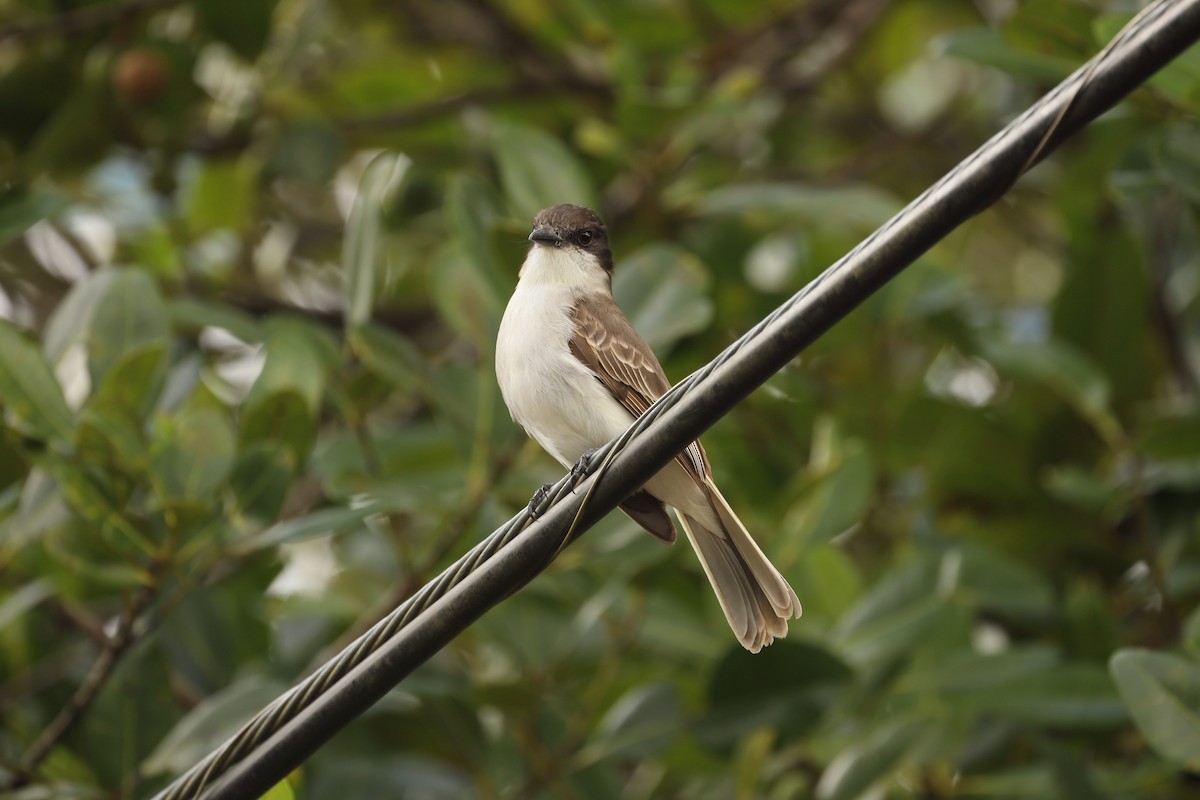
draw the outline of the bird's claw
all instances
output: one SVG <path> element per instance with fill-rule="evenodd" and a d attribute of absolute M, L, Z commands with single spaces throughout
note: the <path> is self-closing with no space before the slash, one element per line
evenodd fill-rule
<path fill-rule="evenodd" d="M 586 475 L 592 458 L 596 451 L 594 447 L 584 452 L 570 470 L 570 475 L 576 483 Z M 531 517 L 536 521 L 539 517 L 538 510 L 553 488 L 552 484 L 546 483 L 537 490 L 528 503 L 528 510 Z"/>
<path fill-rule="evenodd" d="M 528 506 L 528 510 L 531 517 L 535 520 L 539 518 L 538 509 L 552 490 L 552 484 L 548 483 L 544 483 L 534 494 L 530 500 Z"/>
<path fill-rule="evenodd" d="M 596 451 L 596 448 L 592 448 L 585 451 L 570 469 L 570 475 L 575 482 L 585 477 L 590 466 L 591 460 Z"/>

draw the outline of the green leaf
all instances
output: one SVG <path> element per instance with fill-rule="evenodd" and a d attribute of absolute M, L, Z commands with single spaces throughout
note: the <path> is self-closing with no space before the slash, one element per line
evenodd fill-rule
<path fill-rule="evenodd" d="M 513 214 L 523 221 L 531 221 L 539 210 L 565 202 L 595 209 L 599 206 L 590 179 L 578 158 L 559 141 L 540 129 L 514 123 L 504 123 L 497 127 L 495 139 L 496 156 L 501 179 Z"/>
<path fill-rule="evenodd" d="M 341 533 L 355 528 L 367 517 L 387 511 L 384 504 L 377 502 L 354 508 L 331 508 L 315 511 L 305 515 L 280 522 L 259 534 L 250 537 L 240 543 L 239 549 L 248 552 L 275 546 L 280 544 L 297 542 L 321 536 Z"/>
<path fill-rule="evenodd" d="M 708 294 L 711 281 L 708 271 L 698 259 L 677 246 L 665 243 L 656 243 L 641 249 L 623 260 L 613 279 L 613 296 L 635 328 L 661 356 L 682 338 L 702 331 L 710 325 L 713 315 L 713 304 Z"/>
<path fill-rule="evenodd" d="M 216 408 L 202 405 L 188 405 L 171 417 L 161 420 L 156 431 L 153 459 L 153 469 L 165 498 L 171 501 L 193 500 L 210 501 L 218 488 L 222 486 L 233 467 L 236 445 L 233 429 L 227 415 Z"/>
<path fill-rule="evenodd" d="M 1139 225 L 1146 231 L 1145 236 L 1161 235 L 1165 224 L 1162 220 L 1163 211 L 1155 212 L 1152 203 L 1166 191 L 1176 191 L 1193 204 L 1200 201 L 1200 158 L 1196 151 L 1200 137 L 1192 125 L 1176 124 L 1165 128 L 1145 146 L 1149 149 L 1150 169 L 1129 168 L 1114 176 L 1113 185 L 1122 193 L 1124 204 L 1131 208 L 1140 208 L 1147 218 Z M 1175 259 L 1169 255 L 1163 255 L 1164 262 L 1169 263 Z M 1184 248 L 1190 246 L 1180 240 L 1179 247 Z M 1132 156 L 1131 161 L 1141 166 Z"/>
<path fill-rule="evenodd" d="M 280 617 L 275 617 L 271 610 L 273 599 L 266 598 L 264 591 L 282 571 L 280 560 L 272 553 L 265 557 L 253 558 L 241 562 L 241 569 L 227 573 L 220 582 L 210 582 L 196 587 L 174 608 L 170 625 L 164 625 L 155 638 L 155 644 L 169 657 L 172 673 L 202 693 L 216 691 L 232 684 L 240 677 L 248 674 L 248 667 L 260 663 L 259 657 L 280 640 L 273 638 L 272 629 Z M 291 662 L 293 655 L 285 643 L 276 652 L 280 662 Z M 221 642 L 221 647 L 213 647 L 211 642 Z"/>
<path fill-rule="evenodd" d="M 1120 434 L 1120 425 L 1110 408 L 1111 392 L 1108 380 L 1098 367 L 1083 353 L 1064 342 L 1055 340 L 1033 344 L 1009 342 L 991 339 L 982 346 L 982 355 L 1002 372 L 1021 379 L 1035 381 L 1046 386 L 1077 411 L 1108 442 L 1115 442 Z"/>
<path fill-rule="evenodd" d="M 196 235 L 219 229 L 242 231 L 251 224 L 257 196 L 258 162 L 248 158 L 205 161 L 200 164 L 184 185 L 182 204 L 183 217 L 190 232 Z"/>
<path fill-rule="evenodd" d="M 151 411 L 162 390 L 167 366 L 167 347 L 165 342 L 155 342 L 132 349 L 112 365 L 88 401 L 88 408 L 104 408 L 116 410 L 132 415 L 135 419 L 144 419 Z"/>
<path fill-rule="evenodd" d="M 180 247 L 171 224 L 162 221 L 146 226 L 135 232 L 130 232 L 127 242 L 129 261 L 161 281 L 171 284 L 176 284 L 184 280 L 187 267 L 186 262 L 191 253 Z"/>
<path fill-rule="evenodd" d="M 348 341 L 355 355 L 374 373 L 392 385 L 394 389 L 417 395 L 422 395 L 431 400 L 439 393 L 426 368 L 422 355 L 411 340 L 379 325 L 367 325 L 350 333 Z"/>
<path fill-rule="evenodd" d="M 1057 81 L 1067 76 L 1078 64 L 1069 59 L 1019 47 L 1006 40 L 1000 32 L 989 28 L 982 28 L 955 32 L 939 38 L 940 49 L 947 55 L 997 69 L 1018 78 L 1033 81 Z"/>
<path fill-rule="evenodd" d="M 355 355 L 375 374 L 393 386 L 397 391 L 420 397 L 439 413 L 451 419 L 454 424 L 464 430 L 471 430 L 474 422 L 467 399 L 450 390 L 443 374 L 432 369 L 412 341 L 381 326 L 367 325 L 350 333 L 349 342 Z"/>
<path fill-rule="evenodd" d="M 981 800 L 1010 800 L 1015 797 L 1024 800 L 1073 800 L 1064 797 L 1053 770 L 1047 765 L 1021 766 L 978 775 L 963 775 L 961 780 L 956 783 L 955 790 L 964 797 L 977 798 Z"/>
<path fill-rule="evenodd" d="M 114 269 L 103 269 L 92 273 L 74 285 L 49 316 L 43 332 L 43 350 L 50 363 L 57 363 L 71 345 L 86 339 L 97 309 L 120 272 Z"/>
<path fill-rule="evenodd" d="M 1061 659 L 1055 649 L 1047 646 L 1031 645 L 1016 647 L 1010 651 L 994 654 L 984 654 L 968 651 L 931 662 L 905 675 L 900 686 L 903 690 L 921 693 L 934 692 L 944 695 L 947 702 L 960 702 L 963 695 L 980 692 L 991 692 L 1002 686 L 1056 667 Z"/>
<path fill-rule="evenodd" d="M 1115 487 L 1111 476 L 1097 473 L 1090 468 L 1067 464 L 1061 464 L 1045 469 L 1042 474 L 1042 483 L 1048 494 L 1062 501 L 1110 519 L 1119 518 L 1129 506 L 1128 492 L 1123 492 Z"/>
<path fill-rule="evenodd" d="M 497 294 L 490 282 L 481 282 L 471 267 L 471 257 L 460 245 L 460 240 L 456 239 L 439 249 L 433 259 L 431 279 L 434 299 L 441 316 L 478 348 L 490 352 L 494 344 L 505 302 L 502 295 Z"/>
<path fill-rule="evenodd" d="M 266 163 L 267 177 L 303 182 L 316 186 L 323 185 L 334 177 L 344 155 L 344 148 L 340 131 L 331 121 L 314 119 L 302 119 L 287 125 L 274 141 Z"/>
<path fill-rule="evenodd" d="M 1013 680 L 974 695 L 970 701 L 959 700 L 966 706 L 1029 724 L 1060 730 L 1103 730 L 1118 727 L 1126 722 L 1127 714 L 1113 690 L 1112 684 L 1102 668 L 1089 664 L 1069 664 L 1017 677 Z"/>
<path fill-rule="evenodd" d="M 900 210 L 901 206 L 893 196 L 876 187 L 864 184 L 834 188 L 784 183 L 762 183 L 725 186 L 706 193 L 693 210 L 700 215 L 744 215 L 759 220 L 778 220 L 794 225 L 800 222 L 809 222 L 848 232 L 866 232 L 881 224 Z"/>
<path fill-rule="evenodd" d="M 1098 370 L 1111 389 L 1112 401 L 1118 408 L 1147 396 L 1148 387 L 1154 383 L 1156 354 L 1148 303 L 1128 302 L 1131 297 L 1150 297 L 1148 270 L 1142 266 L 1145 257 L 1130 228 L 1105 225 L 1111 207 L 1106 203 L 1093 207 L 1094 196 L 1108 196 L 1107 186 L 1089 184 L 1097 173 L 1103 174 L 1108 165 L 1103 151 L 1087 160 L 1079 159 L 1073 171 L 1064 174 L 1063 180 L 1080 183 L 1076 190 L 1062 196 L 1063 212 L 1069 224 L 1069 272 L 1053 304 L 1053 328 L 1055 339 L 1071 345 L 1088 360 L 1092 371 Z M 1070 381 L 1080 378 L 1091 383 L 1090 392 L 1095 392 L 1095 384 L 1078 365 L 1064 364 Z M 1094 418 L 1093 425 L 1107 425 Z M 1102 138 L 1091 146 L 1101 147 Z"/>
<path fill-rule="evenodd" d="M 1193 656 L 1200 657 L 1200 607 L 1196 607 L 1189 615 L 1184 625 L 1182 640 L 1184 646 Z"/>
<path fill-rule="evenodd" d="M 43 601 L 56 593 L 49 582 L 42 580 L 35 580 L 20 587 L 0 600 L 0 631 L 13 622 L 23 616 Z"/>
<path fill-rule="evenodd" d="M 24 545 L 41 537 L 67 523 L 71 516 L 70 511 L 56 483 L 47 471 L 36 466 L 29 470 L 21 487 L 16 509 L 0 523 L 0 557 L 6 557 Z"/>
<path fill-rule="evenodd" d="M 246 407 L 252 408 L 267 397 L 285 391 L 294 392 L 314 416 L 319 409 L 327 375 L 332 365 L 339 360 L 337 346 L 326 332 L 298 319 L 285 318 L 272 321 L 265 346 L 265 360 L 263 368 L 246 401 Z"/>
<path fill-rule="evenodd" d="M 929 597 L 901 607 L 881 617 L 846 631 L 840 637 L 840 649 L 853 664 L 866 665 L 887 660 L 912 649 L 913 643 L 933 639 L 937 628 L 948 621 L 949 608 L 937 597 Z"/>
<path fill-rule="evenodd" d="M 68 206 L 68 199 L 58 192 L 40 189 L 32 189 L 23 187 L 10 189 L 0 195 L 0 246 L 22 235 L 35 224 L 59 213 Z"/>
<path fill-rule="evenodd" d="M 305 399 L 298 391 L 282 390 L 274 393 L 256 398 L 255 402 L 244 409 L 239 420 L 238 436 L 243 447 L 267 442 L 288 449 L 292 463 L 299 465 L 305 460 L 312 449 L 317 434 L 315 416 Z"/>
<path fill-rule="evenodd" d="M 893 564 L 887 573 L 877 580 L 874 586 L 838 623 L 837 630 L 843 635 L 849 634 L 866 625 L 886 617 L 900 608 L 935 596 L 941 560 L 936 554 L 924 554 L 919 557 Z"/>
<path fill-rule="evenodd" d="M 178 774 L 188 769 L 234 734 L 245 723 L 280 694 L 284 687 L 278 683 L 258 676 L 251 676 L 240 679 L 232 685 L 200 702 L 173 728 L 141 765 L 142 772 L 149 775 Z"/>
<path fill-rule="evenodd" d="M 148 414 L 162 388 L 169 342 L 166 307 L 154 281 L 146 272 L 133 269 L 102 269 L 76 284 L 52 314 L 46 325 L 43 348 L 51 362 L 58 362 L 71 345 L 81 342 L 86 345 L 92 390 L 91 404 L 127 409 L 140 418 Z"/>
<path fill-rule="evenodd" d="M 425 800 L 454 800 L 475 795 L 477 791 L 470 777 L 452 764 L 457 763 L 457 753 L 447 753 L 445 762 L 421 755 L 409 755 L 400 753 L 385 759 L 344 754 L 319 770 L 314 770 L 311 782 L 305 785 L 304 797 L 385 798 L 421 798 Z M 444 718 L 438 717 L 438 723 L 445 724 Z"/>
<path fill-rule="evenodd" d="M 799 735 L 819 724 L 835 688 L 851 681 L 855 675 L 850 667 L 838 657 L 814 641 L 795 641 L 789 637 L 754 655 L 741 648 L 731 647 L 718 663 L 706 688 L 711 714 L 692 727 L 697 736 L 709 746 L 728 746 L 754 729 L 772 728 L 786 735 Z"/>
<path fill-rule="evenodd" d="M 270 35 L 272 16 L 277 0 L 206 0 L 195 9 L 202 27 L 216 39 L 225 43 L 242 58 L 252 62 L 258 58 Z"/>
<path fill-rule="evenodd" d="M 875 468 L 870 454 L 865 447 L 853 447 L 790 508 L 782 523 L 786 539 L 812 546 L 823 544 L 833 537 L 843 533 L 860 522 L 872 497 L 875 479 Z"/>
<path fill-rule="evenodd" d="M 816 797 L 820 800 L 850 800 L 873 797 L 883 793 L 885 785 L 898 770 L 904 766 L 908 755 L 922 739 L 925 725 L 910 721 L 889 723 L 860 742 L 845 749 L 834 758 L 825 769 L 816 787 Z"/>
<path fill-rule="evenodd" d="M 36 137 L 25 154 L 23 168 L 33 175 L 44 172 L 65 173 L 89 168 L 108 151 L 113 141 L 115 128 L 115 107 L 106 86 L 100 83 L 105 72 L 97 70 L 92 74 L 86 75 L 86 79 L 59 86 L 58 101 L 51 116 L 37 131 Z"/>
<path fill-rule="evenodd" d="M 463 492 L 464 442 L 472 436 L 471 429 L 461 430 L 452 425 L 424 423 L 415 420 L 394 430 L 366 429 L 362 437 L 346 432 L 321 438 L 310 460 L 311 473 L 321 481 L 329 498 L 351 498 L 363 494 L 385 497 L 399 508 L 416 513 L 433 511 L 445 501 L 456 507 Z M 371 456 L 364 453 L 363 437 L 368 438 Z"/>
<path fill-rule="evenodd" d="M 499 262 L 492 248 L 491 233 L 497 221 L 502 218 L 498 200 L 490 186 L 471 174 L 457 174 L 449 180 L 444 205 L 444 212 L 451 239 L 435 256 L 436 264 L 432 272 L 434 297 L 442 314 L 481 349 L 491 350 L 510 288 L 504 277 L 506 271 Z M 515 271 L 515 262 L 508 272 Z"/>
<path fill-rule="evenodd" d="M 492 230 L 503 217 L 499 199 L 490 185 L 471 173 L 458 173 L 449 179 L 444 204 L 444 213 L 447 226 L 451 234 L 468 257 L 473 274 L 488 287 L 487 291 L 495 295 L 503 301 L 508 293 L 508 287 L 501 277 L 503 271 L 494 254 L 490 241 Z"/>
<path fill-rule="evenodd" d="M 401 155 L 384 152 L 374 157 L 364 170 L 346 226 L 342 255 L 343 267 L 347 275 L 345 283 L 346 327 L 351 328 L 360 326 L 370 319 L 380 268 L 387 254 L 383 246 L 385 235 L 383 214 L 385 205 L 401 183 L 412 161 Z"/>
<path fill-rule="evenodd" d="M 86 463 L 72 464 L 53 457 L 40 461 L 40 466 L 57 481 L 66 502 L 77 515 L 98 528 L 107 540 L 117 546 L 124 548 L 131 545 L 140 555 L 148 555 L 155 549 L 151 542 L 126 515 L 125 503 L 117 494 L 114 478 L 108 471 Z"/>
<path fill-rule="evenodd" d="M 248 314 L 224 304 L 197 298 L 184 297 L 170 300 L 167 305 L 168 315 L 173 327 L 191 330 L 198 330 L 207 327 L 221 328 L 243 341 L 250 343 L 261 342 L 265 337 L 265 328 Z"/>
<path fill-rule="evenodd" d="M 99 408 L 89 406 L 81 414 L 76 433 L 76 453 L 83 462 L 103 465 L 110 477 L 115 478 L 122 473 L 129 475 L 141 474 L 149 464 L 149 453 L 141 421 L 130 414 L 128 409 L 117 406 L 109 408 Z"/>
<path fill-rule="evenodd" d="M 290 449 L 295 464 L 301 464 L 311 450 L 316 434 L 316 420 L 321 404 L 327 375 L 337 358 L 337 350 L 327 333 L 299 320 L 284 319 L 274 322 L 271 326 L 265 347 L 266 356 L 263 368 L 244 404 L 239 422 L 239 435 L 243 445 L 261 442 L 275 442 Z"/>
<path fill-rule="evenodd" d="M 1193 771 L 1200 770 L 1200 665 L 1177 656 L 1140 649 L 1126 648 L 1115 653 L 1108 665 L 1121 697 L 1138 727 L 1154 750 L 1163 757 Z"/>
<path fill-rule="evenodd" d="M 1076 659 L 1103 662 L 1117 649 L 1123 634 L 1122 618 L 1112 612 L 1112 599 L 1094 577 L 1073 580 L 1067 588 L 1065 604 L 1062 614 L 1062 639 L 1064 650 Z M 1057 591 L 1062 592 L 1063 587 L 1059 586 Z"/>
<path fill-rule="evenodd" d="M 1190 461 L 1195 459 L 1200 450 L 1200 414 L 1193 410 L 1155 409 L 1155 411 L 1140 421 L 1137 432 L 1139 448 L 1148 458 L 1161 461 L 1178 460 Z"/>
<path fill-rule="evenodd" d="M 8 418 L 28 434 L 46 440 L 70 441 L 74 426 L 73 415 L 64 398 L 61 387 L 36 346 L 8 322 L 0 319 L 0 402 Z"/>
<path fill-rule="evenodd" d="M 678 735 L 685 722 L 683 710 L 675 687 L 671 683 L 659 682 L 633 688 L 617 699 L 600 721 L 593 741 L 584 747 L 577 758 L 584 764 L 608 758 L 632 755 L 652 755 L 664 751 Z"/>
<path fill-rule="evenodd" d="M 805 619 L 836 619 L 843 615 L 860 597 L 863 590 L 863 580 L 846 551 L 830 543 L 804 550 L 804 555 L 797 567 L 787 575 L 794 586 L 805 587 L 802 600 Z"/>
<path fill-rule="evenodd" d="M 1038 620 L 1051 613 L 1053 606 L 1053 591 L 1049 581 L 1023 564 L 996 551 L 977 545 L 965 545 L 947 552 L 942 560 L 939 577 L 939 588 L 944 594 L 953 591 L 955 597 L 986 611 L 995 612 L 1011 618 Z"/>
<path fill-rule="evenodd" d="M 238 509 L 243 516 L 262 523 L 272 522 L 280 515 L 290 487 L 295 466 L 288 451 L 269 444 L 248 446 L 239 454 L 230 477 L 229 482 L 235 496 Z"/>
<path fill-rule="evenodd" d="M 964 605 L 950 602 L 941 589 L 943 561 L 935 553 L 925 552 L 919 557 L 895 566 L 879 580 L 874 588 L 839 619 L 833 631 L 833 640 L 839 644 L 839 650 L 851 663 L 865 665 L 877 664 L 916 650 L 941 657 L 942 651 L 955 648 L 969 635 L 970 614 Z"/>
<path fill-rule="evenodd" d="M 0 105 L 8 112 L 0 117 L 0 137 L 22 147 L 29 146 L 36 137 L 39 129 L 51 116 L 63 99 L 62 92 L 49 93 L 44 90 L 46 86 L 69 86 L 77 77 L 78 63 L 60 48 L 45 48 L 33 47 L 24 52 L 0 78 Z"/>
<path fill-rule="evenodd" d="M 262 796 L 262 800 L 294 800 L 295 795 L 288 781 L 285 779 L 271 788 Z"/>
<path fill-rule="evenodd" d="M 168 327 L 166 309 L 155 283 L 147 273 L 133 269 L 115 269 L 108 280 L 102 284 L 103 293 L 96 301 L 88 328 L 87 345 L 92 385 L 98 387 L 102 385 L 109 372 L 131 353 L 138 351 L 149 354 L 156 348 L 166 350 Z M 152 363 L 141 362 L 137 367 L 146 373 L 144 377 L 147 383 L 141 390 L 148 394 L 158 380 Z"/>

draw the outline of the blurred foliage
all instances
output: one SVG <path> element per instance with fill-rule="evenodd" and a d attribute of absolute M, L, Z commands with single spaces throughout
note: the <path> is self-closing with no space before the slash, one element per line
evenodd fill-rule
<path fill-rule="evenodd" d="M 506 518 L 560 471 L 508 421 L 492 375 L 492 342 L 535 209 L 558 201 L 596 204 L 611 225 L 618 264 L 616 295 L 677 379 L 698 368 L 1093 53 L 1137 10 L 1123 0 L 676 2 L 504 0 L 0 0 L 0 781 L 17 797 L 147 797 L 269 701 Z M 544 798 L 1186 798 L 1200 784 L 1200 226 L 1200 51 L 1191 51 L 1026 177 L 1002 202 L 954 233 L 767 384 L 705 437 L 720 484 L 805 602 L 789 638 L 755 657 L 737 647 L 688 548 L 662 546 L 614 515 L 308 761 L 272 797 Z"/>

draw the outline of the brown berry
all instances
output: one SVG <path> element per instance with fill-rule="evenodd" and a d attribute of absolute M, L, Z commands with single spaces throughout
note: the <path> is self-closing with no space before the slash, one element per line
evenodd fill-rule
<path fill-rule="evenodd" d="M 111 74 L 113 88 L 118 97 L 141 105 L 151 103 L 160 97 L 168 85 L 169 69 L 166 59 L 157 51 L 146 48 L 135 48 L 123 52 L 117 59 Z"/>

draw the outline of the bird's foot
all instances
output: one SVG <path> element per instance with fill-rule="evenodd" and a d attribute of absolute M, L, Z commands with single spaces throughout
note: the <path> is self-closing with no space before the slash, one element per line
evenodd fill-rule
<path fill-rule="evenodd" d="M 538 509 L 549 494 L 552 488 L 552 484 L 548 483 L 544 483 L 535 493 L 529 501 L 528 508 L 531 517 L 535 520 L 539 518 Z"/>
<path fill-rule="evenodd" d="M 592 448 L 585 451 L 571 468 L 570 473 L 571 477 L 576 481 L 580 480 L 587 474 L 592 458 L 596 452 L 596 448 Z"/>

